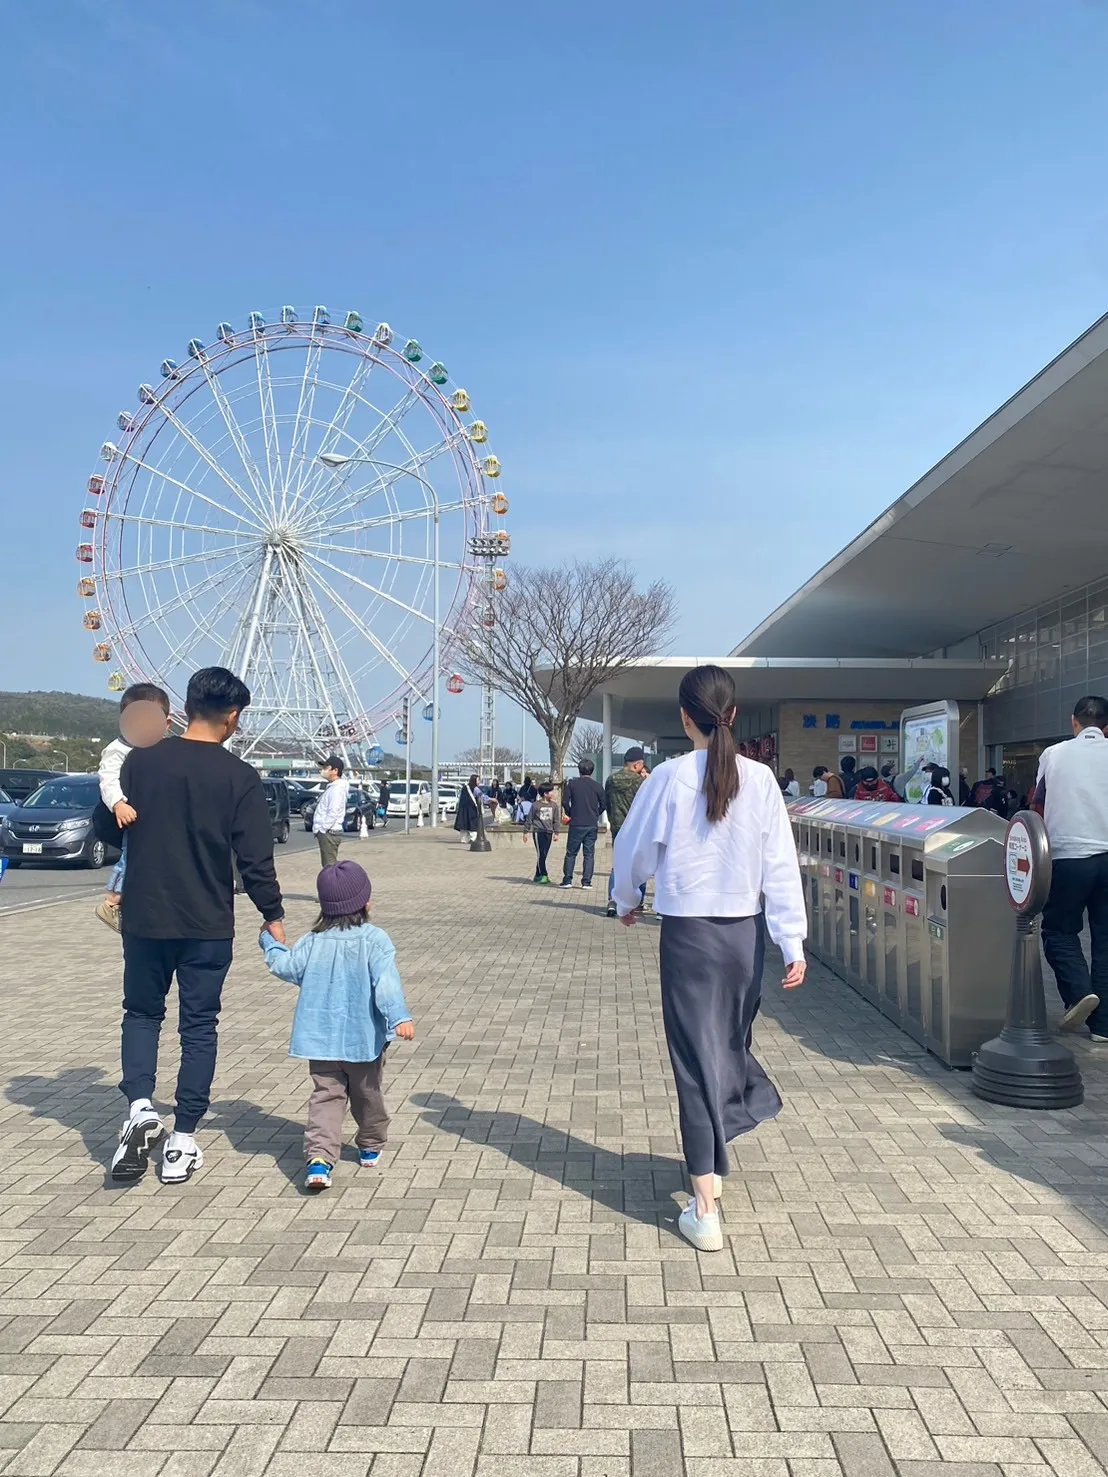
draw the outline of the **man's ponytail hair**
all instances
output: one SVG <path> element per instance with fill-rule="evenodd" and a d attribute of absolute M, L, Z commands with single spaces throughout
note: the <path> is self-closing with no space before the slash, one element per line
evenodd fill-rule
<path fill-rule="evenodd" d="M 684 676 L 679 689 L 680 706 L 700 731 L 709 738 L 705 776 L 705 790 L 708 822 L 715 823 L 726 817 L 731 801 L 738 795 L 739 781 L 735 745 L 731 727 L 736 713 L 736 695 L 733 679 L 724 669 L 710 664 L 694 668 Z"/>

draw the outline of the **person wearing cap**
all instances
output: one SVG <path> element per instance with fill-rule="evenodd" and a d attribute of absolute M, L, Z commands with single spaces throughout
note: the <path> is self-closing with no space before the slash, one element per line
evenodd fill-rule
<path fill-rule="evenodd" d="M 648 775 L 643 748 L 631 745 L 625 752 L 622 768 L 612 772 L 605 784 L 605 806 L 613 841 L 626 819 L 636 794 Z M 609 874 L 607 917 L 616 917 L 616 907 L 612 897 L 613 873 Z M 640 890 L 640 908 L 645 904 L 645 884 Z"/>
<path fill-rule="evenodd" d="M 305 1140 L 306 1190 L 315 1193 L 331 1188 L 333 1169 L 341 1156 L 344 1116 L 349 1106 L 357 1125 L 356 1140 L 361 1168 L 375 1167 L 385 1146 L 389 1121 L 382 1088 L 384 1055 L 394 1037 L 412 1041 L 415 1033 L 395 962 L 395 949 L 388 935 L 369 921 L 371 882 L 363 868 L 350 859 L 325 866 L 316 877 L 320 914 L 311 931 L 289 948 L 264 930 L 259 937 L 267 966 L 276 977 L 300 986 L 288 1054 L 308 1060 L 313 1088 L 308 1104 Z"/>

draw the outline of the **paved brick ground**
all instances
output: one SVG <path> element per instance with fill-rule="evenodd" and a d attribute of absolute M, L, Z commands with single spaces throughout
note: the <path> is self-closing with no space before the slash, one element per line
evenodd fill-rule
<path fill-rule="evenodd" d="M 525 886 L 530 853 L 514 846 L 480 858 L 425 836 L 368 842 L 380 922 L 394 934 L 420 1037 L 392 1054 L 393 1148 L 379 1173 L 343 1161 L 333 1193 L 312 1201 L 298 1193 L 305 1069 L 285 1056 L 292 992 L 264 974 L 244 909 L 240 958 L 229 980 L 213 1115 L 203 1135 L 209 1166 L 185 1189 L 106 1187 L 103 1173 L 122 1108 L 116 1088 L 118 945 L 79 902 L 2 923 L 4 1196 L 0 1201 L 0 1472 L 5 1477 L 284 1477 L 675 1477 L 930 1477 L 1085 1477 L 1108 1468 L 1108 1253 L 1104 1126 L 1108 1068 L 1085 1051 L 1091 1098 L 1083 1110 L 1042 1117 L 989 1108 L 818 967 L 804 991 L 783 998 L 771 976 L 758 1048 L 787 1100 L 781 1119 L 737 1145 L 726 1195 L 727 1251 L 699 1259 L 674 1233 L 682 1177 L 656 993 L 656 922 L 628 932 L 597 916 L 603 896 Z M 311 863 L 293 858 L 284 867 L 293 932 L 309 923 Z"/>

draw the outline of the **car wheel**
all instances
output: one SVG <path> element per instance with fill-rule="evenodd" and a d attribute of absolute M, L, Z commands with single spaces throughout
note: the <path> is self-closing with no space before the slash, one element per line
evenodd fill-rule
<path fill-rule="evenodd" d="M 281 825 L 275 837 L 277 844 L 287 844 L 290 834 L 290 823 L 286 820 Z"/>
<path fill-rule="evenodd" d="M 85 864 L 91 869 L 99 869 L 105 865 L 107 857 L 106 847 L 103 841 L 95 838 L 87 847 L 85 855 Z"/>
<path fill-rule="evenodd" d="M 304 819 L 304 830 L 310 833 L 312 829 L 311 818 Z"/>

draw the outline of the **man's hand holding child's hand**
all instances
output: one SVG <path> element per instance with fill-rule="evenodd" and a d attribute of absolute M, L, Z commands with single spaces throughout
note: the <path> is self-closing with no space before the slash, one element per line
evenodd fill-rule
<path fill-rule="evenodd" d="M 409 1041 L 413 1040 L 415 1036 L 415 1030 L 414 1023 L 410 1020 L 398 1024 L 396 1028 L 396 1036 L 401 1039 Z"/>
<path fill-rule="evenodd" d="M 286 936 L 283 922 L 279 920 L 275 920 L 265 924 L 262 930 L 263 935 L 267 931 L 276 943 L 286 945 Z"/>
<path fill-rule="evenodd" d="M 118 825 L 122 828 L 129 826 L 137 819 L 137 811 L 124 800 L 120 800 L 113 808 L 113 814 Z"/>

